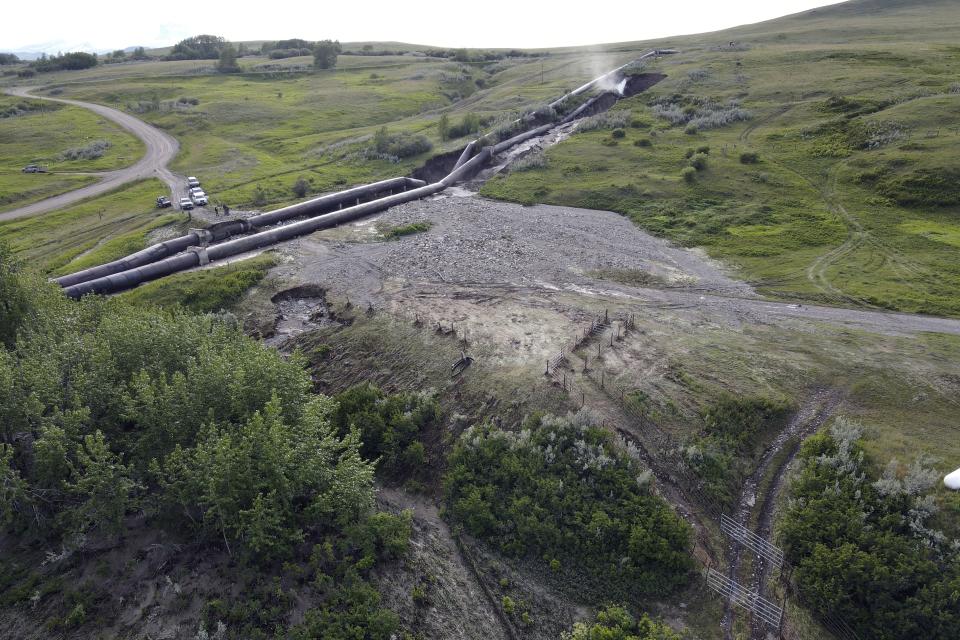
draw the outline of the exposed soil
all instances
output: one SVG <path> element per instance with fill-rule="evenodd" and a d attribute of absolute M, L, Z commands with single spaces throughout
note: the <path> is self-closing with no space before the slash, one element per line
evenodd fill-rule
<path fill-rule="evenodd" d="M 283 290 L 270 298 L 276 307 L 277 313 L 272 334 L 265 337 L 265 344 L 282 349 L 288 341 L 305 332 L 331 322 L 325 290 L 315 285 L 306 285 Z"/>
<path fill-rule="evenodd" d="M 836 389 L 818 389 L 804 403 L 764 452 L 752 474 L 745 480 L 733 518 L 740 524 L 751 529 L 769 543 L 772 539 L 773 514 L 776 500 L 782 487 L 786 469 L 798 451 L 800 442 L 816 432 L 836 411 L 841 402 L 842 394 Z M 753 556 L 752 573 L 748 583 L 750 589 L 765 597 L 767 579 L 771 568 L 761 556 Z M 728 546 L 728 575 L 735 580 L 741 580 L 740 571 L 743 554 L 748 552 L 732 539 Z M 721 624 L 726 639 L 732 640 L 733 607 L 727 602 Z M 756 640 L 765 640 L 769 628 L 757 619 L 752 626 L 752 637 Z M 773 480 L 763 496 L 758 495 L 763 478 L 772 476 Z M 753 513 L 759 513 L 755 527 L 751 526 Z M 786 447 L 790 449 L 785 457 L 777 457 Z M 777 468 L 771 468 L 777 460 Z"/>

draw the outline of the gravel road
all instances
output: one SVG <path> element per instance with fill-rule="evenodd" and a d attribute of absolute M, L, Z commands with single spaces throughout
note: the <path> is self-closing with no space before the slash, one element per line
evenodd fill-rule
<path fill-rule="evenodd" d="M 85 199 L 110 191 L 130 182 L 152 177 L 159 178 L 168 185 L 175 201 L 184 190 L 185 179 L 167 170 L 167 165 L 180 149 L 177 140 L 168 134 L 122 111 L 101 105 L 60 98 L 54 98 L 32 94 L 29 87 L 15 87 L 7 90 L 10 95 L 21 97 L 54 101 L 88 109 L 116 123 L 143 141 L 146 147 L 146 153 L 136 164 L 123 169 L 99 173 L 102 179 L 97 183 L 46 199 L 0 214 L 0 220 L 9 220 L 56 210 Z"/>

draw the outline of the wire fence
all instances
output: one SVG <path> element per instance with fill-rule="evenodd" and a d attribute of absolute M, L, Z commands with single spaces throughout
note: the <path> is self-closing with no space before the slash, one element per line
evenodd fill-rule
<path fill-rule="evenodd" d="M 783 611 L 782 607 L 764 598 L 757 592 L 744 587 L 724 574 L 711 568 L 707 568 L 707 585 L 725 599 L 737 606 L 749 611 L 760 620 L 775 629 L 780 630 L 783 618 Z"/>
<path fill-rule="evenodd" d="M 586 379 L 609 400 L 614 402 L 627 421 L 626 425 L 609 425 L 625 440 L 641 446 L 647 453 L 653 471 L 659 480 L 669 482 L 678 489 L 689 502 L 695 503 L 706 514 L 719 523 L 721 532 L 737 543 L 779 568 L 786 595 L 808 610 L 815 612 L 821 626 L 839 640 L 861 640 L 850 624 L 837 614 L 823 611 L 805 600 L 792 581 L 793 567 L 785 558 L 783 551 L 727 515 L 714 497 L 710 495 L 684 455 L 685 445 L 656 422 L 633 397 L 633 390 L 617 383 L 602 367 L 590 367 L 591 360 L 600 360 L 604 344 L 613 349 L 635 326 L 635 315 L 623 314 L 612 319 L 607 311 L 591 320 L 590 324 L 547 362 L 546 374 L 583 408 L 586 404 L 588 393 L 580 384 L 570 361 L 576 357 L 584 361 L 579 379 Z M 707 582 L 710 587 L 733 604 L 749 610 L 761 621 L 777 630 L 782 640 L 800 640 L 795 631 L 783 625 L 783 608 L 764 598 L 757 591 L 748 589 L 715 569 L 707 568 Z M 595 356 L 590 352 L 573 353 L 584 348 L 590 340 L 610 330 L 597 341 L 598 349 Z M 711 564 L 711 559 L 695 554 L 696 559 L 704 565 Z"/>

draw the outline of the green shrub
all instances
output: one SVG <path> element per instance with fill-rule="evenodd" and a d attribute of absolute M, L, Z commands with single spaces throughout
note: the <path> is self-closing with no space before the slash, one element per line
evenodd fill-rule
<path fill-rule="evenodd" d="M 311 186 L 309 182 L 303 177 L 299 177 L 294 184 L 292 188 L 293 193 L 296 197 L 301 198 L 305 197 L 310 190 Z"/>
<path fill-rule="evenodd" d="M 425 394 L 405 394 L 387 395 L 376 387 L 368 384 L 360 384 L 336 396 L 337 408 L 332 417 L 333 424 L 341 435 L 347 435 L 353 427 L 358 429 L 363 439 L 361 453 L 368 460 L 378 460 L 378 472 L 388 478 L 397 480 L 425 473 L 425 450 L 418 438 L 426 431 L 437 428 L 442 417 L 438 403 L 430 396 Z"/>
<path fill-rule="evenodd" d="M 652 147 L 652 141 L 648 138 L 641 138 L 634 141 L 634 146 L 639 147 Z"/>
<path fill-rule="evenodd" d="M 739 157 L 740 162 L 743 164 L 755 164 L 760 162 L 758 154 L 754 152 L 742 152 Z"/>
<path fill-rule="evenodd" d="M 518 433 L 502 431 L 489 425 L 472 426 L 460 436 L 450 458 L 445 487 L 449 514 L 472 534 L 488 540 L 512 557 L 556 558 L 558 567 L 583 570 L 606 584 L 635 593 L 666 593 L 686 583 L 691 565 L 688 549 L 690 538 L 689 526 L 674 514 L 662 500 L 651 493 L 643 482 L 644 474 L 637 464 L 614 448 L 608 433 L 597 427 L 575 426 L 565 419 L 543 417 Z"/>
<path fill-rule="evenodd" d="M 690 159 L 690 166 L 699 171 L 706 170 L 708 162 L 708 157 L 706 154 L 697 152 Z"/>
<path fill-rule="evenodd" d="M 859 637 L 887 640 L 917 637 L 944 640 L 955 637 L 960 618 L 956 594 L 960 593 L 960 560 L 956 549 L 950 549 L 943 534 L 930 528 L 932 492 L 941 475 L 918 461 L 902 471 L 895 460 L 881 473 L 865 455 L 860 438 L 863 428 L 840 418 L 828 432 L 810 438 L 801 446 L 799 474 L 790 487 L 791 500 L 781 525 L 785 553 L 796 565 L 795 578 L 798 589 L 815 613 L 842 618 Z"/>
<path fill-rule="evenodd" d="M 740 487 L 750 468 L 763 434 L 773 432 L 785 423 L 792 409 L 786 402 L 763 397 L 736 397 L 729 395 L 722 395 L 703 411 L 704 431 L 688 442 L 684 453 L 687 461 L 703 482 L 703 490 L 723 508 L 731 507 Z"/>
<path fill-rule="evenodd" d="M 630 615 L 625 607 L 610 606 L 600 610 L 597 614 L 595 622 L 591 624 L 582 622 L 576 623 L 571 632 L 562 634 L 562 640 L 613 640 L 617 639 L 630 640 L 681 640 L 681 636 L 675 632 L 665 623 L 653 620 L 646 614 L 637 619 Z"/>
<path fill-rule="evenodd" d="M 612 138 L 617 139 L 621 139 L 625 138 L 626 134 L 624 130 L 620 128 L 612 130 L 611 134 Z"/>
<path fill-rule="evenodd" d="M 695 183 L 697 171 L 694 167 L 688 166 L 682 169 L 681 174 L 684 181 L 688 183 Z"/>

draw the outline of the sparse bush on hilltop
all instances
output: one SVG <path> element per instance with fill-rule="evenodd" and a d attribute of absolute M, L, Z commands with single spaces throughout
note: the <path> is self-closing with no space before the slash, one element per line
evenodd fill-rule
<path fill-rule="evenodd" d="M 697 170 L 691 166 L 686 166 L 681 171 L 681 176 L 686 183 L 692 183 L 696 181 Z"/>
<path fill-rule="evenodd" d="M 760 162 L 759 155 L 755 152 L 742 152 L 739 157 L 739 161 L 743 164 L 755 164 Z"/>
<path fill-rule="evenodd" d="M 218 62 L 215 68 L 221 73 L 236 73 L 242 71 L 237 62 L 237 53 L 232 44 L 226 42 L 221 49 Z"/>
<path fill-rule="evenodd" d="M 172 48 L 171 53 L 165 58 L 169 60 L 207 59 L 212 60 L 219 58 L 222 50 L 227 43 L 223 37 L 205 34 L 184 39 L 179 42 Z"/>
<path fill-rule="evenodd" d="M 320 69 L 330 69 L 336 66 L 338 56 L 341 52 L 342 48 L 339 41 L 325 40 L 317 42 L 314 46 L 314 66 Z"/>
<path fill-rule="evenodd" d="M 49 72 L 63 70 L 77 70 L 91 68 L 98 64 L 98 59 L 96 55 L 82 52 L 72 52 L 50 57 L 45 54 L 39 59 L 29 65 L 38 72 Z"/>

